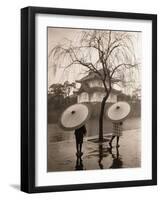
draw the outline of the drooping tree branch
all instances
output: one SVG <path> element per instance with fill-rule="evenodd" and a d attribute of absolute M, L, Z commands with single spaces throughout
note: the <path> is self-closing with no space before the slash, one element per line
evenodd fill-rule
<path fill-rule="evenodd" d="M 122 63 L 118 65 L 114 67 L 114 68 L 111 73 L 110 77 L 112 78 L 116 71 L 121 67 L 125 67 L 125 69 L 128 65 L 129 68 L 127 69 L 132 68 L 133 68 L 137 66 L 139 64 L 134 64 L 134 65 L 127 63 Z"/>

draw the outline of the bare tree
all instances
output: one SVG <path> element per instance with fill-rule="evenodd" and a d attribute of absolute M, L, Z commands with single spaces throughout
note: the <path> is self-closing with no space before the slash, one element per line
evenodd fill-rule
<path fill-rule="evenodd" d="M 102 82 L 104 87 L 105 95 L 102 100 L 101 104 L 99 120 L 99 140 L 102 141 L 103 139 L 103 121 L 105 105 L 108 98 L 112 89 L 115 84 L 126 84 L 126 76 L 129 72 L 132 73 L 134 68 L 135 70 L 138 65 L 135 56 L 134 45 L 135 39 L 134 34 L 128 32 L 110 31 L 89 30 L 87 31 L 81 31 L 81 38 L 79 35 L 79 41 L 73 44 L 73 42 L 68 40 L 63 44 L 60 44 L 56 46 L 50 51 L 49 56 L 53 56 L 57 66 L 62 67 L 66 69 L 74 65 L 74 66 L 78 65 L 83 67 L 86 73 L 92 72 L 96 74 Z"/>

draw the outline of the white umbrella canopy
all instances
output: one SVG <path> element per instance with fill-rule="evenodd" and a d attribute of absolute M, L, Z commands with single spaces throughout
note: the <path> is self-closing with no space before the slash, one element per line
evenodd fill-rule
<path fill-rule="evenodd" d="M 129 104 L 126 102 L 121 101 L 119 102 L 118 102 L 112 105 L 106 112 L 106 117 L 108 117 L 113 121 L 119 122 L 120 121 L 124 120 L 129 114 L 131 109 Z"/>
<path fill-rule="evenodd" d="M 90 116 L 90 112 L 88 107 L 84 104 L 75 104 L 73 105 L 68 107 L 62 114 L 60 120 L 60 124 L 63 129 L 68 130 L 74 130 L 79 128 L 84 125 L 87 120 L 88 120 Z"/>

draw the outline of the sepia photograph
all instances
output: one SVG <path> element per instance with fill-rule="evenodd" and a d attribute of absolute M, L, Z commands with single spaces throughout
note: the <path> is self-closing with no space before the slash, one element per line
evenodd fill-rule
<path fill-rule="evenodd" d="M 141 129 L 141 93 L 142 89 L 141 80 L 142 58 L 142 31 L 116 30 L 112 30 L 51 27 L 47 27 L 47 56 L 48 72 L 47 115 L 47 172 L 57 172 L 81 170 L 94 170 L 130 168 L 141 168 Z"/>

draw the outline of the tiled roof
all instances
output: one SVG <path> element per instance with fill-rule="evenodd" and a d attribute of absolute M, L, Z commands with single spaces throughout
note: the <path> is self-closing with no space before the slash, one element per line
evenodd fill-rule
<path fill-rule="evenodd" d="M 98 92 L 105 92 L 105 89 L 102 87 L 89 87 L 87 84 L 83 84 L 77 92 L 74 92 L 78 94 L 79 94 L 83 92 L 91 93 Z M 121 91 L 114 89 L 112 89 L 111 93 L 116 94 L 120 94 L 121 92 Z"/>
<path fill-rule="evenodd" d="M 100 78 L 98 74 L 93 72 L 89 72 L 89 74 L 81 79 L 76 81 L 76 82 L 80 83 L 94 79 L 96 80 L 97 79 L 101 80 L 100 79 Z M 102 76 L 104 73 L 102 68 L 101 70 L 100 68 L 99 73 L 101 73 Z M 113 80 L 112 81 L 112 82 L 121 81 L 119 80 L 115 80 L 117 79 Z"/>

